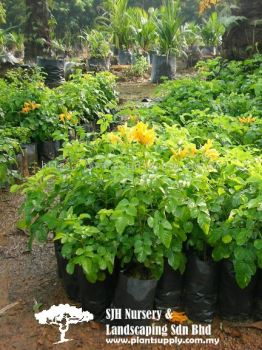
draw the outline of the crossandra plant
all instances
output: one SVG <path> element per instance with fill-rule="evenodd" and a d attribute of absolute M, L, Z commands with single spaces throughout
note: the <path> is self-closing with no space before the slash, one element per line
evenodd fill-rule
<path fill-rule="evenodd" d="M 156 130 L 140 122 L 133 126 L 121 125 L 116 132 L 106 133 L 99 138 L 87 144 L 76 141 L 63 147 L 63 157 L 67 160 L 62 163 L 58 161 L 43 168 L 22 186 L 26 198 L 23 207 L 24 217 L 20 225 L 30 231 L 30 243 L 35 239 L 45 242 L 50 231 L 54 232 L 56 238 L 63 243 L 62 253 L 69 261 L 67 269 L 72 274 L 75 265 L 81 265 L 88 279 L 93 282 L 104 277 L 106 270 L 112 272 L 115 256 L 119 258 L 123 267 L 130 263 L 141 264 L 145 267 L 151 277 L 159 278 L 163 270 L 164 258 L 168 259 L 170 265 L 175 269 L 184 270 L 186 258 L 183 247 L 189 233 L 197 226 L 208 236 L 211 219 L 206 204 L 206 195 L 212 190 L 209 186 L 209 178 L 214 169 L 214 162 L 220 154 L 207 145 L 197 149 L 195 145 L 187 143 L 177 144 L 176 129 L 169 129 L 167 137 L 158 136 Z"/>
<path fill-rule="evenodd" d="M 262 214 L 261 216 L 262 177 L 261 156 L 253 156 L 251 152 L 244 151 L 240 148 L 235 148 L 227 152 L 228 153 L 221 159 L 220 166 L 220 173 L 216 183 L 217 192 L 219 196 L 213 201 L 216 211 L 210 230 L 208 241 L 213 248 L 212 255 L 215 261 L 226 259 L 231 260 L 234 266 L 236 281 L 241 288 L 245 288 L 249 284 L 257 269 L 262 267 L 262 239 L 261 230 Z"/>

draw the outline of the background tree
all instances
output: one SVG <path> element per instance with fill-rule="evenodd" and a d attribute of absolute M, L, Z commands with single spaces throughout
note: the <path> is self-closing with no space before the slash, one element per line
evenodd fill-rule
<path fill-rule="evenodd" d="M 242 16 L 246 17 L 246 19 L 233 26 L 224 36 L 223 41 L 224 54 L 227 58 L 234 59 L 243 59 L 248 57 L 257 52 L 262 52 L 262 5 L 261 0 L 238 0 L 238 8 L 233 9 L 233 15 L 238 16 Z"/>
<path fill-rule="evenodd" d="M 36 57 L 45 55 L 48 52 L 50 52 L 51 43 L 49 22 L 50 18 L 50 12 L 48 7 L 47 0 L 25 0 L 27 17 L 25 27 L 25 61 L 37 60 Z"/>

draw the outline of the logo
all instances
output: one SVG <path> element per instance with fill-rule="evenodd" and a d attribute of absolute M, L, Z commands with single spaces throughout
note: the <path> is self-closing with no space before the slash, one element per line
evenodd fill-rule
<path fill-rule="evenodd" d="M 59 327 L 60 335 L 60 340 L 54 344 L 64 343 L 65 342 L 71 341 L 74 339 L 66 339 L 65 337 L 67 330 L 68 332 L 70 324 L 77 324 L 83 322 L 88 322 L 94 319 L 94 315 L 87 311 L 83 311 L 82 308 L 78 308 L 74 306 L 67 304 L 61 304 L 57 306 L 55 305 L 51 306 L 49 310 L 44 310 L 41 312 L 35 314 L 35 317 L 39 324 L 57 325 Z"/>

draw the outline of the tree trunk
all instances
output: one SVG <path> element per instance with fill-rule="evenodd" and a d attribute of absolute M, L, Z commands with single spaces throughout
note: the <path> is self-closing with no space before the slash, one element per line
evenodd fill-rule
<path fill-rule="evenodd" d="M 37 56 L 41 56 L 45 55 L 50 52 L 50 47 L 51 41 L 50 37 L 49 20 L 50 14 L 48 9 L 47 0 L 26 0 L 27 16 L 27 20 L 25 30 L 25 61 L 35 61 Z"/>
<path fill-rule="evenodd" d="M 246 20 L 242 21 L 237 25 L 236 25 L 227 33 L 225 35 L 223 39 L 223 50 L 225 58 L 234 59 L 243 59 L 247 58 L 251 56 L 257 52 L 262 52 L 262 5 L 261 0 L 239 0 L 238 6 L 239 8 L 234 11 L 233 15 L 246 17 Z"/>

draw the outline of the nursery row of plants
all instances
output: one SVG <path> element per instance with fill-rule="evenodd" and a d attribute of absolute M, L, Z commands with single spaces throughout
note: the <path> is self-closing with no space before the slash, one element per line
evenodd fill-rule
<path fill-rule="evenodd" d="M 261 128 L 262 60 L 260 55 L 242 62 L 228 62 L 218 59 L 199 64 L 199 73 L 191 79 L 183 79 L 165 83 L 163 90 L 167 91 L 161 101 L 148 108 L 132 108 L 121 110 L 119 114 L 130 114 L 126 124 L 120 123 L 112 132 L 106 131 L 107 120 L 103 121 L 100 135 L 82 133 L 78 139 L 64 143 L 61 156 L 44 167 L 21 186 L 25 199 L 22 209 L 23 217 L 19 225 L 30 232 L 30 246 L 34 240 L 46 242 L 50 234 L 54 234 L 57 253 L 66 263 L 66 276 L 77 274 L 85 277 L 84 294 L 90 298 L 82 304 L 89 309 L 96 303 L 107 307 L 111 301 L 109 294 L 104 305 L 95 292 L 87 292 L 96 289 L 103 283 L 112 285 L 116 271 L 121 270 L 116 289 L 116 295 L 127 286 L 126 279 L 130 278 L 138 284 L 148 282 L 151 299 L 147 307 L 153 307 L 154 295 L 157 287 L 164 307 L 180 307 L 180 297 L 173 291 L 184 288 L 185 306 L 191 318 L 202 321 L 211 321 L 216 309 L 217 297 L 220 301 L 220 312 L 222 316 L 231 318 L 250 317 L 255 302 L 256 318 L 261 319 L 261 278 L 262 258 L 261 213 L 262 185 Z M 134 295 L 131 303 L 134 308 L 141 306 Z M 166 278 L 166 270 L 171 268 L 171 277 Z M 175 299 L 165 299 L 171 291 Z M 129 300 L 122 296 L 113 300 Z M 110 293 L 112 288 L 104 288 Z M 172 277 L 175 282 L 170 286 Z"/>
<path fill-rule="evenodd" d="M 9 72 L 5 78 L 0 80 L 0 113 L 1 117 L 0 138 L 0 185 L 8 182 L 12 182 L 12 178 L 18 175 L 16 170 L 17 156 L 20 152 L 25 156 L 32 143 L 37 146 L 39 154 L 30 158 L 31 162 L 42 160 L 43 148 L 47 142 L 51 141 L 56 145 L 53 141 L 57 141 L 74 137 L 75 130 L 81 125 L 87 131 L 95 131 L 97 127 L 96 123 L 98 119 L 107 121 L 107 117 L 116 108 L 117 96 L 115 89 L 115 77 L 109 73 L 100 73 L 95 76 L 88 74 L 82 74 L 79 70 L 71 79 L 55 89 L 51 89 L 44 85 L 44 77 L 38 69 L 23 70 L 22 68 Z M 57 154 L 51 147 L 51 153 Z"/>

